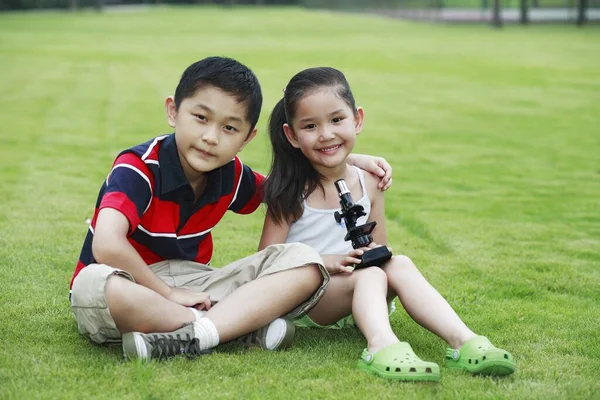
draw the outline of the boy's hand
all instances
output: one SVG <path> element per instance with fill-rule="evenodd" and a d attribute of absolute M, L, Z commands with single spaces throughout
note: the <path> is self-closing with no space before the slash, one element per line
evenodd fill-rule
<path fill-rule="evenodd" d="M 194 307 L 199 310 L 207 310 L 211 308 L 211 304 L 210 297 L 208 293 L 198 293 L 188 289 L 182 288 L 172 288 L 166 297 L 169 300 L 181 305 L 188 307 Z"/>
<path fill-rule="evenodd" d="M 374 175 L 378 176 L 381 180 L 378 184 L 378 189 L 384 191 L 390 188 L 392 184 L 392 168 L 385 158 L 359 154 L 350 154 L 347 159 L 349 163 Z"/>

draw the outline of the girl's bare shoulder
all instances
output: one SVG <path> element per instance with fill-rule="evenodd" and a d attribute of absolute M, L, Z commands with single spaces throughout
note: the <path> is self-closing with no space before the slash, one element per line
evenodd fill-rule
<path fill-rule="evenodd" d="M 383 195 L 383 192 L 379 190 L 377 186 L 380 181 L 379 177 L 368 172 L 363 170 L 362 174 L 364 178 L 365 187 L 368 194 L 371 199 L 376 198 Z"/>

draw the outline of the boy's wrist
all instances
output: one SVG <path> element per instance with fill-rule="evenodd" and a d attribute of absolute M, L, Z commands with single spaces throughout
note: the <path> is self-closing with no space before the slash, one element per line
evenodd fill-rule
<path fill-rule="evenodd" d="M 160 283 L 159 287 L 155 289 L 156 292 L 163 297 L 167 299 L 169 299 L 170 296 L 173 288 L 167 284 L 159 278 L 157 279 L 161 282 Z"/>

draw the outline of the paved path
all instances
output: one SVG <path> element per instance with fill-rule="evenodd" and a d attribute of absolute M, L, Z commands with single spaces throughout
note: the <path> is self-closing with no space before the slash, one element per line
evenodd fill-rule
<path fill-rule="evenodd" d="M 370 10 L 378 14 L 401 18 L 450 22 L 486 22 L 491 20 L 492 14 L 491 10 L 464 9 L 456 8 L 446 8 L 442 9 L 410 9 L 382 10 Z M 531 22 L 574 22 L 577 17 L 577 9 L 556 8 L 558 9 L 529 9 L 529 17 Z M 501 12 L 504 23 L 515 23 L 520 21 L 520 11 L 517 7 L 513 9 L 505 9 Z M 600 21 L 600 9 L 588 9 L 587 14 L 588 21 L 596 23 Z"/>

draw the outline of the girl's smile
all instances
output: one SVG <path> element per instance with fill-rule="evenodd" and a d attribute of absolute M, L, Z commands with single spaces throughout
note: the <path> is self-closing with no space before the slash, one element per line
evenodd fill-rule
<path fill-rule="evenodd" d="M 337 144 L 339 145 L 335 145 L 323 148 L 318 149 L 316 149 L 322 153 L 326 154 L 330 154 L 335 152 L 342 147 L 342 144 Z"/>

